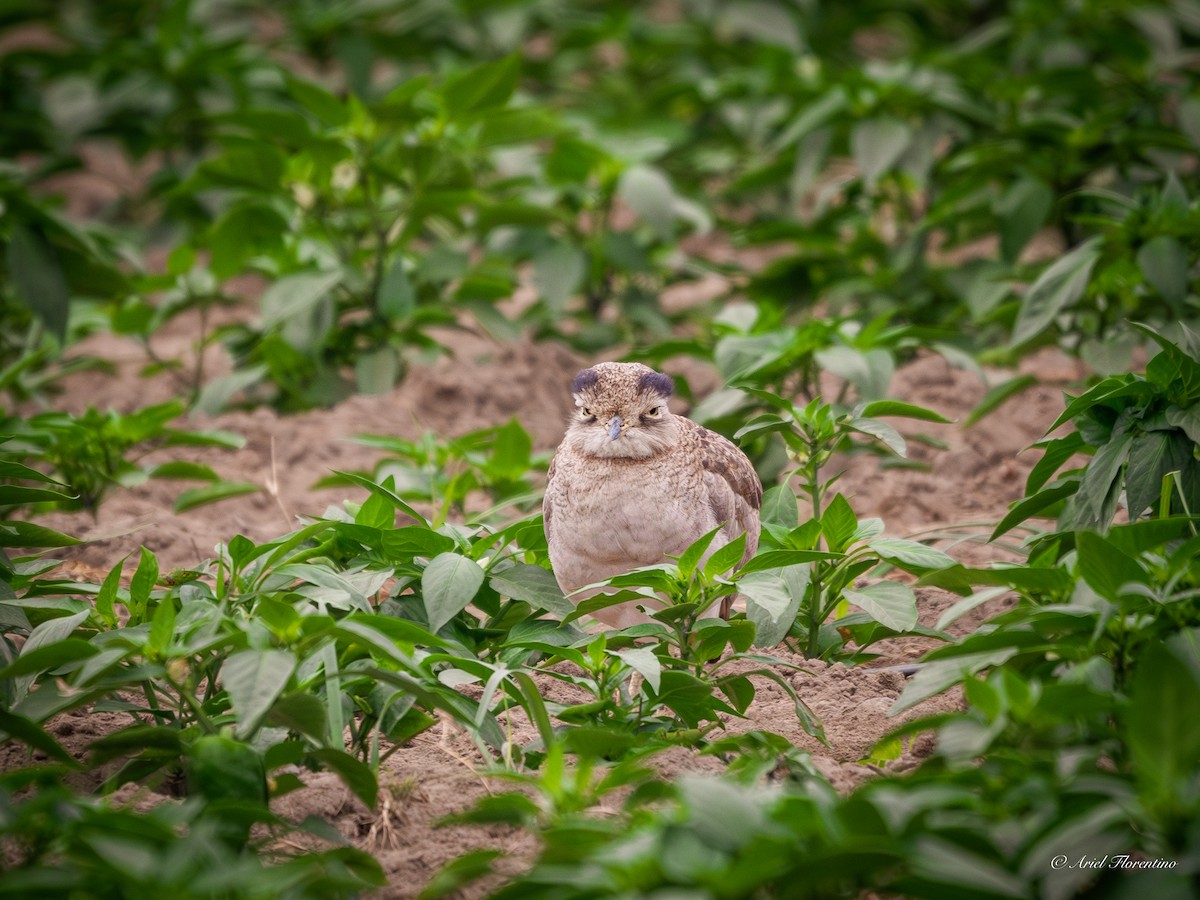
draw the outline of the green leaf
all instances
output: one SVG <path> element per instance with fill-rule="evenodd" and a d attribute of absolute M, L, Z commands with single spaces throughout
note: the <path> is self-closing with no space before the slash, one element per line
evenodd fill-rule
<path fill-rule="evenodd" d="M 393 321 L 407 319 L 413 312 L 416 305 L 416 294 L 407 272 L 407 267 L 403 258 L 397 257 L 389 268 L 379 287 L 377 305 L 379 312 L 386 318 Z"/>
<path fill-rule="evenodd" d="M 472 114 L 477 114 L 506 104 L 517 86 L 520 73 L 520 57 L 514 54 L 496 61 L 484 63 L 454 77 L 445 86 L 442 93 L 443 104 L 447 114 L 452 119 Z"/>
<path fill-rule="evenodd" d="M 1162 348 L 1162 352 L 1151 359 L 1146 368 L 1146 376 L 1149 381 L 1167 393 L 1167 399 L 1181 407 L 1191 407 L 1200 397 L 1200 337 L 1181 321 L 1176 326 L 1175 332 L 1178 336 L 1178 342 L 1169 339 L 1143 323 L 1130 322 L 1133 327 L 1155 340 Z"/>
<path fill-rule="evenodd" d="M 546 705 L 539 691 L 538 685 L 526 671 L 511 672 L 511 681 L 519 695 L 519 702 L 531 721 L 536 727 L 543 744 L 548 748 L 554 744 L 556 736 Z M 486 714 L 486 701 L 481 701 L 481 707 L 474 722 L 479 723 Z"/>
<path fill-rule="evenodd" d="M 798 564 L 778 569 L 752 573 L 737 579 L 738 591 L 745 597 L 747 618 L 756 625 L 754 644 L 759 647 L 775 647 L 786 637 L 798 613 L 812 574 L 808 564 Z"/>
<path fill-rule="evenodd" d="M 9 485 L 0 485 L 0 505 L 10 506 L 49 501 L 54 502 L 70 499 L 71 495 L 48 489 L 28 487 L 8 484 Z"/>
<path fill-rule="evenodd" d="M 1134 404 L 1149 401 L 1155 393 L 1154 386 L 1138 375 L 1130 373 L 1125 375 L 1108 377 L 1082 394 L 1070 400 L 1061 414 L 1047 430 L 1047 434 L 1054 431 L 1066 422 L 1076 419 L 1096 406 L 1107 406 L 1117 409 L 1130 404 L 1124 403 L 1117 404 L 1113 401 L 1128 399 Z"/>
<path fill-rule="evenodd" d="M 866 404 L 861 411 L 861 415 L 866 417 L 897 416 L 913 419 L 944 424 L 949 424 L 954 421 L 935 411 L 916 405 L 894 400 L 878 400 Z"/>
<path fill-rule="evenodd" d="M 1161 549 L 1169 543 L 1183 539 L 1192 534 L 1192 526 L 1196 523 L 1188 517 L 1179 517 L 1145 519 L 1135 522 L 1113 526 L 1103 537 L 1107 541 L 1129 556 L 1138 556 L 1149 551 Z"/>
<path fill-rule="evenodd" d="M 285 167 L 285 160 L 281 152 L 264 141 L 244 140 L 228 147 L 219 156 L 203 161 L 197 169 L 201 182 L 208 182 L 206 186 L 228 188 L 242 188 L 267 192 L 278 190 Z"/>
<path fill-rule="evenodd" d="M 23 224 L 17 224 L 13 227 L 6 254 L 7 268 L 14 290 L 25 306 L 41 319 L 60 343 L 65 342 L 68 319 L 70 296 L 66 279 L 57 251 L 39 232 Z"/>
<path fill-rule="evenodd" d="M 355 514 L 355 525 L 362 526 L 369 530 L 370 537 L 364 537 L 362 542 L 372 544 L 376 541 L 382 543 L 382 536 L 381 529 L 390 529 L 394 526 L 395 516 L 394 510 L 387 501 L 375 494 L 371 494 Z M 349 528 L 343 528 L 338 530 L 349 532 Z"/>
<path fill-rule="evenodd" d="M 885 560 L 892 562 L 909 571 L 914 569 L 919 570 L 938 569 L 955 565 L 956 561 L 941 551 L 918 542 L 892 538 L 876 538 L 868 543 L 871 550 Z"/>
<path fill-rule="evenodd" d="M 433 900 L 457 894 L 461 888 L 471 885 L 494 871 L 491 863 L 505 855 L 503 851 L 492 849 L 483 849 L 468 852 L 458 856 L 435 872 L 418 896 L 418 900 Z"/>
<path fill-rule="evenodd" d="M 73 546 L 82 543 L 79 539 L 36 524 L 20 521 L 0 521 L 0 547 L 39 548 Z"/>
<path fill-rule="evenodd" d="M 158 580 L 159 574 L 159 566 L 156 557 L 144 545 L 140 550 L 140 558 L 138 567 L 131 580 L 129 592 L 130 599 L 129 608 L 131 625 L 142 624 L 149 602 L 151 592 Z"/>
<path fill-rule="evenodd" d="M 1068 591 L 1074 583 L 1073 577 L 1061 567 L 1011 566 L 1000 566 L 988 569 L 968 569 L 958 564 L 951 568 L 936 570 L 921 577 L 918 584 L 937 586 L 964 596 L 971 594 L 973 586 L 1005 586 L 1021 592 L 1041 594 L 1062 594 Z"/>
<path fill-rule="evenodd" d="M 1002 596 L 1010 591 L 1009 586 L 994 586 L 969 594 L 943 611 L 934 627 L 941 632 L 964 615 L 981 605 L 998 597 Z"/>
<path fill-rule="evenodd" d="M 898 715 L 920 702 L 942 692 L 981 670 L 1002 664 L 1019 652 L 1019 647 L 1009 646 L 963 654 L 952 658 L 927 662 L 909 681 L 888 713 L 893 716 Z"/>
<path fill-rule="evenodd" d="M 831 550 L 836 553 L 844 553 L 857 530 L 858 524 L 857 517 L 843 495 L 838 492 L 829 503 L 820 518 L 822 532 Z"/>
<path fill-rule="evenodd" d="M 991 856 L 972 852 L 955 843 L 928 835 L 924 835 L 916 839 L 916 844 L 908 863 L 919 883 L 928 887 L 920 892 L 923 896 L 948 898 L 961 897 L 1020 900 L 1029 896 L 1028 884 L 1016 875 L 1010 872 Z"/>
<path fill-rule="evenodd" d="M 1021 523 L 1073 495 L 1077 493 L 1079 488 L 1079 479 L 1064 479 L 1032 495 L 1017 502 L 995 527 L 989 539 L 993 541 Z"/>
<path fill-rule="evenodd" d="M 272 328 L 290 319 L 305 316 L 343 280 L 342 271 L 335 270 L 326 272 L 306 272 L 285 276 L 272 283 L 263 293 L 259 302 L 262 315 L 263 330 Z"/>
<path fill-rule="evenodd" d="M 9 479 L 22 479 L 57 485 L 67 489 L 67 484 L 61 482 L 46 474 L 14 460 L 0 459 L 0 478 Z M 0 443 L 12 438 L 12 435 L 1 435 Z M 9 485 L 0 485 L 1 488 Z"/>
<path fill-rule="evenodd" d="M 249 649 L 229 655 L 222 668 L 222 683 L 229 695 L 240 736 L 248 737 L 253 734 L 283 690 L 295 669 L 295 659 L 290 652 L 272 649 Z"/>
<path fill-rule="evenodd" d="M 0 744 L 9 739 L 15 739 L 35 750 L 39 750 L 47 756 L 75 769 L 81 768 L 80 763 L 49 734 L 38 725 L 26 718 L 0 708 Z"/>
<path fill-rule="evenodd" d="M 1040 180 L 1026 177 L 1021 179 L 1012 185 L 997 205 L 996 210 L 1002 221 L 1000 232 L 1002 258 L 1008 262 L 1016 262 L 1021 251 L 1045 222 L 1053 206 L 1055 196 L 1050 187 Z"/>
<path fill-rule="evenodd" d="M 259 492 L 263 489 L 257 484 L 242 482 L 229 482 L 221 481 L 216 483 L 184 491 L 176 499 L 173 505 L 174 512 L 179 513 L 230 498 Z"/>
<path fill-rule="evenodd" d="M 741 675 L 723 677 L 718 683 L 720 690 L 729 700 L 731 705 L 739 715 L 744 715 L 756 696 L 756 689 L 748 677 Z"/>
<path fill-rule="evenodd" d="M 192 792 L 197 793 L 210 802 L 230 801 L 261 804 L 265 807 L 267 799 L 267 786 L 263 758 L 255 749 L 247 744 L 222 734 L 208 734 L 197 738 L 187 750 L 187 766 L 189 786 Z"/>
<path fill-rule="evenodd" d="M 528 144 L 557 134 L 561 129 L 561 122 L 550 109 L 530 106 L 492 110 L 482 123 L 478 138 L 479 146 L 488 148 L 514 144 Z M 526 204 L 526 209 L 536 217 L 537 206 Z M 545 221 L 545 218 L 535 218 L 532 224 Z"/>
<path fill-rule="evenodd" d="M 1043 448 L 1043 456 L 1035 465 L 1028 476 L 1025 489 L 1027 495 L 1032 495 L 1043 487 L 1048 480 L 1069 460 L 1077 454 L 1083 453 L 1088 448 L 1079 432 L 1073 431 L 1063 437 L 1043 442 L 1039 445 Z"/>
<path fill-rule="evenodd" d="M 1039 379 L 1034 374 L 1026 374 L 1013 377 L 989 388 L 980 402 L 971 411 L 964 420 L 964 427 L 969 427 L 977 423 L 989 414 L 994 411 L 1010 398 L 1040 383 Z"/>
<path fill-rule="evenodd" d="M 543 300 L 556 317 L 564 314 L 569 300 L 581 287 L 586 271 L 586 259 L 581 250 L 571 244 L 556 242 L 539 251 L 533 258 L 534 284 Z"/>
<path fill-rule="evenodd" d="M 157 478 L 187 480 L 218 481 L 220 476 L 210 467 L 199 463 L 181 460 L 174 460 L 151 467 L 147 474 L 150 478 Z"/>
<path fill-rule="evenodd" d="M 332 748 L 322 748 L 308 752 L 308 756 L 317 761 L 325 768 L 334 772 L 353 793 L 370 809 L 375 810 L 377 801 L 378 785 L 376 777 L 371 768 L 343 750 Z"/>
<path fill-rule="evenodd" d="M 242 568 L 257 556 L 269 551 L 269 544 L 258 548 L 246 535 L 238 534 L 228 541 L 226 548 L 233 566 L 238 569 Z"/>
<path fill-rule="evenodd" d="M 679 570 L 683 578 L 690 579 L 695 572 L 708 548 L 723 526 L 719 526 L 703 535 L 691 544 L 679 557 Z"/>
<path fill-rule="evenodd" d="M 669 708 L 690 727 L 697 728 L 701 720 L 713 718 L 712 694 L 713 690 L 712 684 L 688 672 L 668 669 L 661 672 L 661 691 L 653 693 L 653 699 Z"/>
<path fill-rule="evenodd" d="M 1010 341 L 1010 347 L 1017 347 L 1044 333 L 1058 314 L 1083 296 L 1093 268 L 1103 247 L 1103 237 L 1097 236 L 1079 245 L 1047 268 L 1030 287 L 1022 301 Z"/>
<path fill-rule="evenodd" d="M 800 107 L 801 111 L 780 133 L 772 142 L 770 153 L 774 155 L 825 125 L 848 105 L 849 99 L 845 88 L 837 83 L 813 102 Z"/>
<path fill-rule="evenodd" d="M 811 550 L 769 550 L 760 552 L 738 570 L 741 575 L 747 575 L 755 572 L 772 570 L 795 565 L 823 560 L 837 559 L 843 554 Z"/>
<path fill-rule="evenodd" d="M 120 580 L 125 560 L 123 557 L 111 571 L 105 577 L 97 594 L 94 602 L 97 612 L 109 627 L 115 626 L 117 620 L 114 607 L 120 585 Z"/>
<path fill-rule="evenodd" d="M 1165 412 L 1165 418 L 1168 424 L 1179 429 L 1195 444 L 1200 446 L 1200 404 L 1194 404 L 1186 409 L 1182 409 L 1177 406 L 1169 406 Z"/>
<path fill-rule="evenodd" d="M 855 417 L 848 422 L 848 426 L 853 430 L 872 437 L 878 440 L 900 457 L 905 457 L 907 453 L 907 445 L 905 440 L 895 428 L 888 424 L 878 420 L 864 417 Z"/>
<path fill-rule="evenodd" d="M 174 636 L 176 613 L 174 600 L 169 596 L 164 596 L 159 602 L 152 618 L 149 633 L 145 647 L 145 654 L 152 658 L 161 657 L 169 646 Z"/>
<path fill-rule="evenodd" d="M 790 486 L 782 484 L 773 487 L 764 492 L 760 512 L 760 520 L 765 524 L 774 524 L 789 530 L 799 525 L 799 518 L 797 498 Z"/>
<path fill-rule="evenodd" d="M 223 410 L 232 397 L 241 391 L 260 383 L 267 377 L 268 369 L 264 364 L 244 368 L 215 378 L 205 384 L 195 402 L 195 410 L 210 415 L 215 415 Z"/>
<path fill-rule="evenodd" d="M 498 594 L 527 603 L 536 609 L 543 609 L 561 618 L 571 614 L 575 606 L 565 597 L 552 572 L 537 565 L 521 563 L 492 574 L 489 579 L 489 584 Z"/>
<path fill-rule="evenodd" d="M 474 560 L 453 552 L 445 552 L 434 558 L 424 570 L 421 580 L 423 600 L 431 631 L 438 631 L 473 600 L 484 580 L 484 572 Z"/>
<path fill-rule="evenodd" d="M 851 147 L 853 158 L 863 179 L 869 187 L 873 186 L 880 176 L 893 167 L 899 160 L 911 143 L 913 135 L 911 128 L 904 122 L 890 117 L 881 117 L 858 122 L 851 134 Z"/>
<path fill-rule="evenodd" d="M 1187 798 L 1194 795 L 1196 760 L 1200 758 L 1200 685 L 1195 667 L 1175 651 L 1162 644 L 1154 643 L 1142 654 L 1133 677 L 1129 701 L 1124 714 L 1125 732 L 1131 755 L 1132 769 L 1153 807 L 1178 815 L 1186 815 Z"/>
<path fill-rule="evenodd" d="M 1157 506 L 1163 480 L 1171 472 L 1186 472 L 1196 468 L 1194 443 L 1187 435 L 1173 431 L 1151 431 L 1136 435 L 1132 440 L 1125 476 L 1125 485 L 1127 509 L 1130 519 L 1136 519 L 1153 506 Z"/>
<path fill-rule="evenodd" d="M 642 675 L 652 691 L 657 694 L 661 688 L 662 663 L 658 656 L 648 647 L 637 647 L 632 649 L 620 650 L 606 650 L 605 652 L 620 659 L 633 669 Z"/>
<path fill-rule="evenodd" d="M 1167 235 L 1160 235 L 1144 243 L 1136 255 L 1136 261 L 1146 280 L 1172 308 L 1177 308 L 1187 296 L 1189 263 L 1186 250 L 1177 238 Z"/>
<path fill-rule="evenodd" d="M 707 578 L 711 579 L 721 575 L 733 569 L 740 561 L 745 552 L 746 544 L 746 535 L 744 533 L 739 535 L 733 540 L 713 552 L 704 566 L 704 573 Z"/>
<path fill-rule="evenodd" d="M 901 583 L 885 581 L 870 585 L 860 590 L 844 589 L 843 594 L 844 598 L 859 607 L 878 622 L 896 631 L 902 632 L 910 630 L 916 626 L 918 621 L 918 614 L 915 595 L 909 586 Z"/>
<path fill-rule="evenodd" d="M 1122 587 L 1130 583 L 1146 584 L 1148 580 L 1147 574 L 1139 563 L 1103 537 L 1090 531 L 1081 531 L 1076 534 L 1076 545 L 1080 575 L 1096 592 L 1109 601 L 1118 602 L 1122 594 Z"/>
<path fill-rule="evenodd" d="M 55 662 L 40 669 L 32 668 L 29 658 L 36 653 L 40 653 L 39 659 L 54 660 L 56 656 L 40 652 L 62 646 L 87 619 L 89 611 L 83 610 L 74 614 L 47 619 L 32 630 L 23 645 L 16 661 L 1 671 L 4 678 L 16 674 L 25 674 L 32 671 L 44 671 L 62 663 Z M 73 648 L 68 657 L 72 659 L 77 658 Z"/>
<path fill-rule="evenodd" d="M 271 706 L 268 715 L 267 722 L 297 732 L 318 742 L 323 742 L 327 734 L 327 725 L 325 713 L 325 705 L 316 695 L 303 691 L 293 691 L 278 697 Z"/>
<path fill-rule="evenodd" d="M 391 529 L 385 529 L 382 533 L 381 548 L 389 561 L 406 561 L 415 556 L 431 557 L 452 550 L 456 544 L 452 538 L 434 531 L 424 525 L 414 525 Z"/>
<path fill-rule="evenodd" d="M 634 165 L 623 172 L 618 183 L 617 195 L 625 203 L 660 237 L 665 239 L 671 236 L 675 219 L 676 195 L 669 178 L 658 168 L 647 165 Z"/>
<path fill-rule="evenodd" d="M 1071 526 L 1089 528 L 1105 528 L 1111 524 L 1115 513 L 1121 485 L 1121 472 L 1127 461 L 1134 436 L 1129 433 L 1116 434 L 1096 452 L 1080 480 L 1076 501 L 1078 516 Z"/>
<path fill-rule="evenodd" d="M 266 254 L 280 247 L 282 243 L 282 236 L 290 232 L 290 224 L 275 207 L 260 203 L 244 202 L 232 207 L 219 217 L 212 227 L 210 238 L 212 271 L 218 277 L 224 279 L 232 277 L 242 272 L 249 260 L 257 255 Z"/>
<path fill-rule="evenodd" d="M 530 468 L 530 458 L 532 451 L 532 438 L 516 419 L 512 419 L 496 431 L 492 446 L 492 453 L 485 469 L 490 479 L 520 480 Z"/>
<path fill-rule="evenodd" d="M 350 113 L 348 106 L 320 85 L 289 74 L 285 76 L 288 93 L 305 109 L 326 125 L 341 126 L 349 123 Z"/>
<path fill-rule="evenodd" d="M 356 473 L 333 470 L 334 475 L 349 482 L 364 488 L 387 499 L 395 508 L 416 521 L 427 527 L 429 523 L 425 518 L 391 489 L 377 483 L 369 478 Z"/>

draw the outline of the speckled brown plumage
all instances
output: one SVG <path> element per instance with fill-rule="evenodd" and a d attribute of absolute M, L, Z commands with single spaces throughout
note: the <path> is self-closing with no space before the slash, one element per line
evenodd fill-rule
<path fill-rule="evenodd" d="M 551 561 L 560 586 L 576 603 L 596 592 L 578 589 L 640 566 L 656 564 L 680 554 L 698 538 L 722 525 L 708 550 L 709 555 L 744 532 L 747 537 L 742 563 L 757 550 L 762 487 L 751 463 L 731 441 L 666 408 L 673 386 L 670 378 L 643 365 L 606 362 L 581 371 L 571 385 L 577 410 L 552 461 L 543 511 Z M 629 603 L 598 612 L 596 617 L 610 626 L 622 627 L 649 619 Z"/>

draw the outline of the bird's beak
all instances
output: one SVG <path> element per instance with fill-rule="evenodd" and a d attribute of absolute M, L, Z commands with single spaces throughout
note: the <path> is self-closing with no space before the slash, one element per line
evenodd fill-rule
<path fill-rule="evenodd" d="M 609 423 L 609 432 L 610 438 L 613 442 L 620 436 L 623 420 L 621 416 L 617 415 L 612 418 Z"/>

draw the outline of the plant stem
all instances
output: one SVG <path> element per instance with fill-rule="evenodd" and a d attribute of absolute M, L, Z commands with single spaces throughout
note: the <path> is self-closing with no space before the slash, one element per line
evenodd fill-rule
<path fill-rule="evenodd" d="M 807 639 L 807 646 L 805 655 L 809 658 L 815 658 L 819 652 L 819 641 L 822 618 L 823 594 L 820 576 L 814 571 L 810 580 L 811 594 L 809 609 L 809 625 Z"/>
<path fill-rule="evenodd" d="M 206 713 L 201 705 L 192 694 L 168 675 L 163 675 L 165 680 L 190 710 L 206 734 L 217 734 L 218 730 Z"/>

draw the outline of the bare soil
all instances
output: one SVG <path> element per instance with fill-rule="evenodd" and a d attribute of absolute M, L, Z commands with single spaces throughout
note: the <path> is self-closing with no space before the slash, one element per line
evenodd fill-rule
<path fill-rule="evenodd" d="M 56 514 L 44 522 L 89 541 L 61 553 L 66 571 L 96 579 L 142 544 L 158 555 L 162 569 L 193 567 L 212 556 L 214 545 L 241 533 L 260 543 L 296 528 L 296 517 L 323 514 L 329 505 L 362 498 L 347 490 L 315 490 L 313 484 L 334 469 L 370 469 L 379 452 L 351 442 L 354 435 L 379 432 L 413 439 L 428 430 L 447 437 L 517 418 L 533 437 L 536 450 L 551 450 L 560 438 L 570 405 L 567 386 L 576 370 L 593 362 L 553 343 L 497 345 L 471 334 L 456 338 L 455 357 L 413 370 L 401 385 L 383 396 L 355 396 L 335 408 L 284 417 L 267 410 L 233 412 L 192 424 L 227 429 L 246 436 L 242 451 L 193 453 L 228 479 L 262 483 L 264 492 L 178 515 L 170 511 L 179 483 L 153 481 L 109 496 L 96 516 Z M 973 427 L 921 425 L 919 429 L 945 442 L 947 450 L 911 442 L 912 455 L 929 469 L 883 468 L 875 457 L 853 457 L 839 486 L 860 516 L 882 516 L 890 535 L 937 537 L 939 546 L 970 565 L 1002 557 L 1009 551 L 983 542 L 988 529 L 1022 493 L 1024 479 L 1038 454 L 1021 452 L 1043 434 L 1062 407 L 1061 389 L 1081 374 L 1066 358 L 1049 352 L 1026 362 L 1043 381 Z M 381 773 L 382 805 L 375 813 L 362 806 L 332 774 L 305 774 L 306 787 L 276 801 L 277 810 L 289 819 L 322 816 L 351 841 L 377 854 L 390 879 L 381 897 L 413 897 L 443 863 L 472 848 L 497 847 L 511 854 L 500 868 L 518 869 L 534 850 L 533 838 L 505 827 L 437 827 L 438 819 L 465 809 L 484 794 L 508 788 L 483 774 L 473 744 L 447 723 L 420 736 L 388 758 Z M 745 720 L 729 720 L 728 731 L 762 729 L 777 732 L 811 753 L 816 765 L 840 789 L 849 789 L 878 771 L 860 762 L 875 741 L 908 717 L 954 707 L 962 701 L 954 693 L 931 699 L 897 719 L 888 713 L 904 685 L 904 675 L 886 667 L 915 660 L 931 645 L 924 640 L 895 640 L 877 664 L 852 668 L 804 661 L 781 649 L 779 655 L 806 668 L 787 677 L 823 722 L 827 745 L 804 733 L 783 690 L 764 680 Z M 137 346 L 103 335 L 80 349 L 118 362 L 115 378 L 80 377 L 71 382 L 60 406 L 74 410 L 91 405 L 128 410 L 171 395 L 170 383 L 137 376 L 144 359 Z M 962 421 L 986 390 L 976 374 L 952 368 L 940 357 L 923 354 L 897 371 L 891 394 Z M 81 757 L 89 741 L 115 725 L 112 714 L 76 714 L 51 722 L 51 731 Z M 721 770 L 720 760 L 674 749 L 657 762 L 665 773 Z M 685 377 L 700 396 L 719 385 L 716 374 L 689 360 L 667 370 Z M 956 598 L 935 589 L 920 589 L 921 621 L 930 626 Z M 917 740 L 888 769 L 902 770 L 933 751 L 931 740 Z M 953 630 L 967 633 L 1009 601 L 1000 599 L 957 622 Z M 131 788 L 120 795 L 128 802 L 145 802 L 145 793 Z M 187 334 L 168 332 L 159 339 L 187 345 Z M 21 763 L 10 753 L 0 755 L 0 768 Z M 513 720 L 518 741 L 525 725 Z"/>

